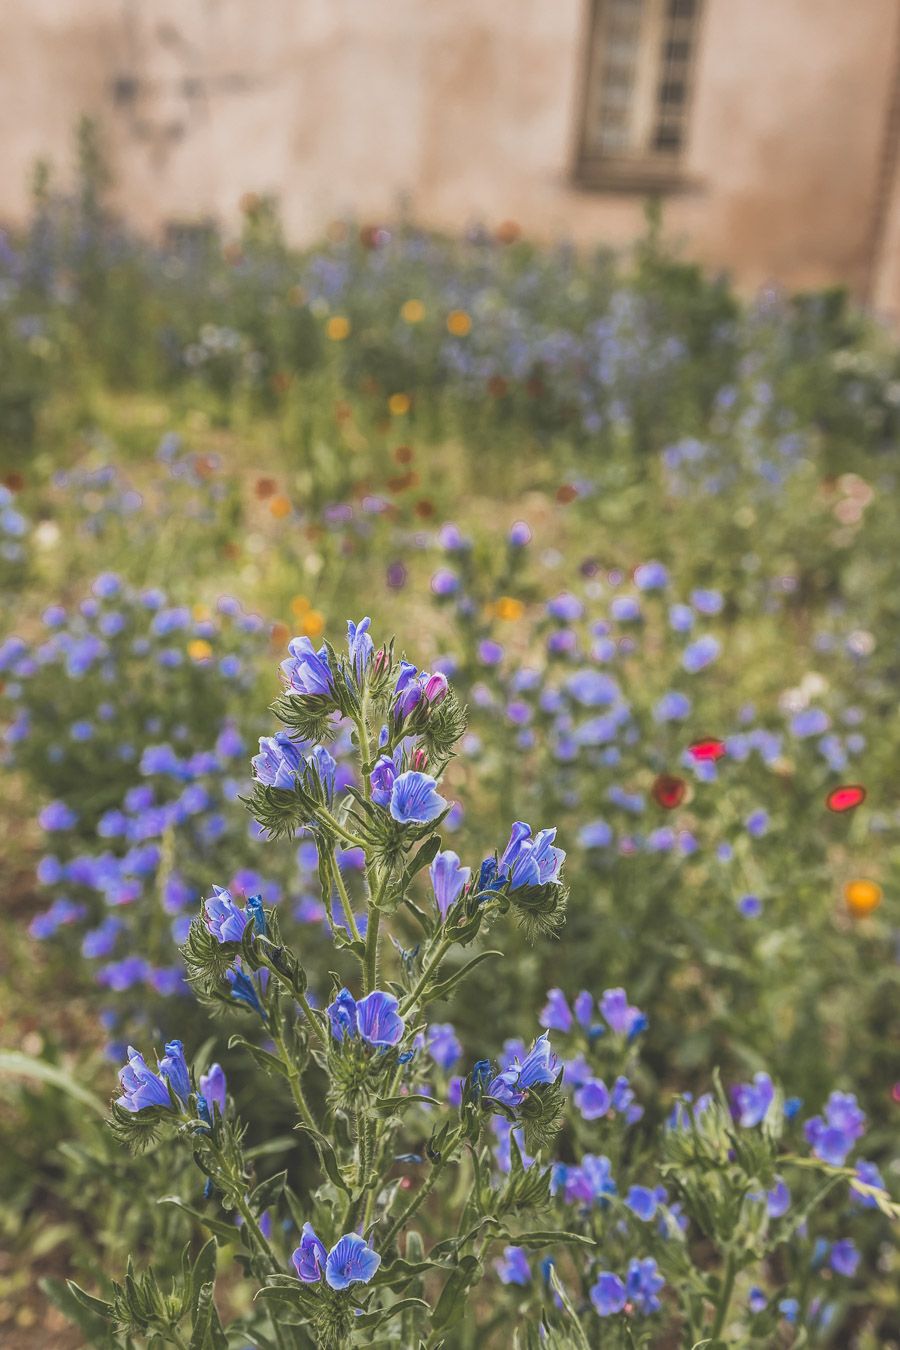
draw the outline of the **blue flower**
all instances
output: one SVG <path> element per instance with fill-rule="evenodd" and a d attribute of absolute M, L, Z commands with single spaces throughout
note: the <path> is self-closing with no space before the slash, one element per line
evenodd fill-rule
<path fill-rule="evenodd" d="M 290 657 L 281 663 L 282 676 L 288 693 L 319 698 L 332 698 L 334 693 L 333 678 L 329 663 L 327 650 L 324 645 L 316 652 L 307 636 L 294 638 L 289 644 Z"/>
<path fill-rule="evenodd" d="M 824 1162 L 837 1166 L 842 1166 L 857 1140 L 865 1131 L 866 1116 L 859 1108 L 855 1095 L 835 1091 L 830 1094 L 823 1116 L 812 1117 L 805 1125 L 805 1134 L 814 1154 Z"/>
<path fill-rule="evenodd" d="M 501 1282 L 507 1285 L 512 1284 L 522 1286 L 527 1285 L 531 1279 L 531 1271 L 525 1251 L 522 1247 L 514 1246 L 505 1246 L 503 1256 L 494 1261 L 494 1267 Z"/>
<path fill-rule="evenodd" d="M 669 606 L 669 623 L 674 632 L 685 633 L 690 631 L 694 623 L 694 613 L 688 605 L 677 603 Z"/>
<path fill-rule="evenodd" d="M 135 1113 L 149 1106 L 158 1106 L 171 1108 L 171 1099 L 167 1084 L 163 1077 L 151 1071 L 140 1053 L 129 1045 L 127 1052 L 128 1062 L 121 1070 L 119 1076 L 123 1094 L 117 1100 L 118 1105 L 131 1112 Z"/>
<path fill-rule="evenodd" d="M 243 1004 L 264 1018 L 265 1016 L 264 1010 L 260 1002 L 257 989 L 253 982 L 241 969 L 229 968 L 225 973 L 226 980 L 231 987 L 231 997 L 237 1002 Z M 261 972 L 261 978 L 265 972 Z"/>
<path fill-rule="evenodd" d="M 259 738 L 259 753 L 251 759 L 251 763 L 256 779 L 265 785 L 289 792 L 294 789 L 296 776 L 304 762 L 300 748 L 287 732 L 281 731 L 272 736 Z"/>
<path fill-rule="evenodd" d="M 381 1257 L 366 1243 L 365 1239 L 355 1233 L 350 1233 L 343 1236 L 327 1255 L 325 1278 L 328 1285 L 335 1290 L 343 1290 L 355 1282 L 369 1283 L 381 1264 Z"/>
<path fill-rule="evenodd" d="M 43 808 L 37 820 L 44 831 L 66 831 L 72 828 L 77 822 L 80 817 L 64 801 L 53 801 Z"/>
<path fill-rule="evenodd" d="M 768 1301 L 764 1292 L 757 1286 L 752 1286 L 748 1295 L 748 1307 L 750 1312 L 755 1315 L 764 1311 L 768 1304 Z"/>
<path fill-rule="evenodd" d="M 247 912 L 235 903 L 226 889 L 214 886 L 214 896 L 204 900 L 205 922 L 210 932 L 220 943 L 231 942 L 240 942 L 250 917 Z"/>
<path fill-rule="evenodd" d="M 799 1315 L 800 1309 L 799 1301 L 795 1298 L 790 1297 L 781 1300 L 778 1305 L 778 1308 L 784 1318 L 790 1323 L 795 1323 Z"/>
<path fill-rule="evenodd" d="M 697 673 L 713 663 L 717 658 L 721 650 L 719 641 L 711 635 L 707 634 L 697 639 L 686 647 L 682 656 L 682 666 L 689 673 Z"/>
<path fill-rule="evenodd" d="M 780 1218 L 788 1211 L 791 1201 L 791 1194 L 782 1177 L 776 1177 L 776 1184 L 766 1195 L 766 1204 L 768 1216 L 772 1218 Z"/>
<path fill-rule="evenodd" d="M 590 1290 L 590 1298 L 599 1316 L 607 1317 L 621 1312 L 627 1300 L 626 1287 L 622 1280 L 615 1274 L 611 1272 L 601 1272 L 597 1280 Z"/>
<path fill-rule="evenodd" d="M 633 1301 L 638 1311 L 645 1316 L 660 1310 L 661 1304 L 657 1295 L 665 1283 L 664 1278 L 659 1274 L 656 1261 L 652 1258 L 638 1259 L 634 1257 L 629 1264 L 626 1280 L 626 1291 L 629 1299 Z"/>
<path fill-rule="evenodd" d="M 431 1057 L 438 1066 L 445 1071 L 449 1070 L 462 1057 L 462 1046 L 451 1023 L 433 1024 L 428 1027 L 426 1037 L 426 1046 Z"/>
<path fill-rule="evenodd" d="M 303 1226 L 300 1245 L 292 1254 L 292 1260 L 300 1280 L 306 1283 L 315 1283 L 321 1281 L 327 1260 L 327 1253 L 324 1245 L 315 1233 L 310 1223 L 306 1222 Z"/>
<path fill-rule="evenodd" d="M 573 1015 L 563 991 L 559 987 L 548 990 L 547 1002 L 540 1014 L 539 1021 L 541 1026 L 567 1034 L 573 1028 Z"/>
<path fill-rule="evenodd" d="M 358 1030 L 357 1017 L 357 1003 L 346 987 L 341 989 L 332 1002 L 326 1009 L 330 1022 L 333 1037 L 339 1041 L 356 1035 Z"/>
<path fill-rule="evenodd" d="M 657 1207 L 657 1196 L 653 1190 L 639 1185 L 632 1185 L 624 1199 L 624 1203 L 641 1221 L 650 1222 L 655 1216 Z"/>
<path fill-rule="evenodd" d="M 553 1083 L 557 1077 L 558 1062 L 551 1049 L 548 1035 L 545 1031 L 534 1043 L 531 1050 L 523 1061 L 515 1060 L 510 1068 L 497 1075 L 489 1084 L 486 1090 L 488 1096 L 494 1097 L 508 1106 L 516 1107 L 524 1101 L 529 1088 L 541 1084 Z"/>
<path fill-rule="evenodd" d="M 510 839 L 498 863 L 499 876 L 509 879 L 511 891 L 523 887 L 543 885 L 557 881 L 566 856 L 564 850 L 552 846 L 556 835 L 556 828 L 540 830 L 532 839 L 532 828 L 524 822 L 516 822 L 512 828 Z"/>
<path fill-rule="evenodd" d="M 447 912 L 460 896 L 471 877 L 471 869 L 460 865 L 460 860 L 457 854 L 449 849 L 437 853 L 430 866 L 429 872 L 437 908 L 442 918 L 446 918 Z"/>
<path fill-rule="evenodd" d="M 367 616 L 362 619 L 358 625 L 348 620 L 347 628 L 348 632 L 348 646 L 351 663 L 358 680 L 362 679 L 374 652 L 374 643 L 368 631 L 371 623 L 371 619 Z"/>
<path fill-rule="evenodd" d="M 663 590 L 668 584 L 669 577 L 666 567 L 658 561 L 651 561 L 640 565 L 634 570 L 634 580 L 639 590 L 645 591 L 654 590 Z"/>
<path fill-rule="evenodd" d="M 357 1003 L 356 1009 L 359 1034 L 368 1044 L 379 1047 L 396 1046 L 402 1038 L 405 1028 L 404 1020 L 398 1014 L 399 1001 L 395 996 L 379 991 L 373 991 Z"/>
<path fill-rule="evenodd" d="M 226 1108 L 226 1095 L 227 1091 L 226 1076 L 220 1064 L 213 1063 L 206 1074 L 199 1077 L 199 1083 L 200 1091 L 210 1108 L 214 1106 L 218 1108 L 220 1115 L 224 1116 Z"/>
<path fill-rule="evenodd" d="M 173 1040 L 165 1044 L 165 1055 L 159 1062 L 159 1070 L 161 1075 L 169 1081 L 176 1095 L 186 1105 L 191 1094 L 191 1088 L 189 1070 L 184 1054 L 183 1043 L 179 1040 Z"/>
<path fill-rule="evenodd" d="M 261 895 L 256 895 L 248 898 L 246 905 L 246 912 L 252 918 L 256 933 L 261 936 L 266 936 L 267 930 L 267 924 Z"/>
<path fill-rule="evenodd" d="M 860 1182 L 881 1190 L 886 1190 L 885 1183 L 879 1170 L 875 1164 L 864 1160 L 859 1160 L 856 1165 L 856 1175 Z M 860 1192 L 851 1181 L 851 1200 L 857 1205 L 867 1208 L 877 1208 L 877 1202 L 874 1197 Z"/>
<path fill-rule="evenodd" d="M 577 1087 L 574 1097 L 574 1101 L 582 1116 L 586 1120 L 593 1120 L 598 1119 L 606 1115 L 610 1108 L 612 1099 L 608 1088 L 602 1080 L 592 1077 Z"/>
<path fill-rule="evenodd" d="M 402 753 L 398 748 L 393 757 L 381 755 L 376 762 L 370 776 L 371 796 L 376 805 L 386 808 L 390 805 L 392 789 L 398 775 L 398 767 Z"/>
<path fill-rule="evenodd" d="M 448 804 L 437 792 L 437 780 L 426 774 L 412 769 L 397 776 L 391 788 L 389 811 L 393 819 L 401 824 L 414 823 L 429 823 L 438 817 Z"/>
<path fill-rule="evenodd" d="M 827 714 L 821 709 L 811 708 L 802 710 L 793 716 L 790 723 L 791 732 L 798 738 L 803 738 L 824 733 L 830 727 L 830 720 Z"/>
<path fill-rule="evenodd" d="M 615 988 L 606 991 L 602 994 L 599 1005 L 601 1013 L 613 1032 L 631 1039 L 647 1027 L 647 1016 L 638 1008 L 628 1004 L 626 992 L 623 988 Z"/>
<path fill-rule="evenodd" d="M 860 1259 L 860 1254 L 851 1239 L 841 1239 L 832 1245 L 829 1258 L 829 1264 L 836 1274 L 851 1278 L 856 1274 Z"/>
<path fill-rule="evenodd" d="M 771 1077 L 763 1072 L 757 1072 L 752 1084 L 738 1084 L 732 1090 L 732 1098 L 739 1123 L 742 1127 L 751 1128 L 763 1122 L 774 1099 L 775 1092 Z"/>

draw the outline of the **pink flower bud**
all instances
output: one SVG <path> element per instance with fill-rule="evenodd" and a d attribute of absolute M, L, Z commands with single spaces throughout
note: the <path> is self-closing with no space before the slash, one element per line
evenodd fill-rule
<path fill-rule="evenodd" d="M 449 689 L 448 681 L 445 675 L 441 673 L 436 673 L 428 677 L 424 692 L 426 700 L 430 705 L 435 705 L 441 702 L 445 697 Z"/>

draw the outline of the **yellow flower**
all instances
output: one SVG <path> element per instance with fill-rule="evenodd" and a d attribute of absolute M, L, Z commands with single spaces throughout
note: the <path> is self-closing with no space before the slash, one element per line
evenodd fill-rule
<path fill-rule="evenodd" d="M 300 624 L 301 634 L 310 638 L 318 637 L 324 631 L 325 621 L 323 615 L 317 611 L 310 609 L 303 617 Z"/>
<path fill-rule="evenodd" d="M 389 398 L 388 403 L 390 413 L 395 416 L 402 416 L 409 412 L 411 404 L 410 396 L 405 393 L 400 392 L 392 394 Z"/>
<path fill-rule="evenodd" d="M 349 319 L 341 315 L 336 315 L 329 318 L 326 327 L 326 332 L 329 339 L 336 342 L 345 340 L 348 336 L 351 330 L 351 325 Z"/>
<path fill-rule="evenodd" d="M 421 322 L 425 316 L 425 308 L 423 303 L 417 299 L 409 299 L 401 307 L 400 313 L 404 321 L 410 324 L 415 324 Z"/>
<path fill-rule="evenodd" d="M 200 622 L 205 622 L 210 620 L 212 616 L 211 611 L 208 605 L 200 603 L 196 603 L 192 608 L 192 614 L 195 621 Z"/>
<path fill-rule="evenodd" d="M 506 621 L 517 621 L 523 616 L 525 607 L 522 601 L 516 598 L 508 596 L 502 596 L 494 603 L 494 611 L 498 619 Z"/>
<path fill-rule="evenodd" d="M 449 332 L 455 336 L 465 336 L 470 332 L 472 325 L 472 321 L 470 315 L 466 312 L 462 310 L 453 310 L 447 315 L 446 325 Z"/>
<path fill-rule="evenodd" d="M 195 662 L 202 662 L 211 659 L 213 655 L 213 649 L 210 643 L 203 639 L 193 639 L 188 644 L 187 649 L 190 659 Z"/>
<path fill-rule="evenodd" d="M 847 883 L 844 889 L 845 899 L 850 913 L 857 917 L 865 917 L 878 907 L 882 900 L 882 890 L 875 882 L 865 879 L 857 879 Z"/>
<path fill-rule="evenodd" d="M 297 595 L 291 600 L 290 607 L 292 612 L 297 619 L 302 618 L 311 608 L 310 602 L 305 595 Z"/>

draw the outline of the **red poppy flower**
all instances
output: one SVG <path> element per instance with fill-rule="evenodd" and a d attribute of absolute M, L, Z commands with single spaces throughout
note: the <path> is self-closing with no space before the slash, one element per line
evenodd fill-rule
<path fill-rule="evenodd" d="M 684 799 L 687 788 L 686 781 L 678 777 L 666 774 L 660 774 L 655 780 L 652 786 L 651 793 L 658 805 L 667 810 L 675 809 Z"/>
<path fill-rule="evenodd" d="M 726 755 L 726 747 L 723 740 L 715 738 L 705 738 L 692 744 L 689 748 L 689 752 L 696 761 L 716 761 Z"/>
<path fill-rule="evenodd" d="M 854 809 L 864 801 L 867 795 L 865 787 L 861 785 L 841 785 L 830 792 L 826 798 L 826 805 L 829 810 L 839 813 Z"/>

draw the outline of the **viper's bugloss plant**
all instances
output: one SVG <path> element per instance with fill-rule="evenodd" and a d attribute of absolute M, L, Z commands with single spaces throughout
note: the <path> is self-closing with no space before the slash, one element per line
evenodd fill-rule
<path fill-rule="evenodd" d="M 442 780 L 467 719 L 451 683 L 375 646 L 367 619 L 349 626 L 347 652 L 294 639 L 275 709 L 286 729 L 261 739 L 246 805 L 272 840 L 300 834 L 314 845 L 336 970 L 328 975 L 284 941 L 279 910 L 255 894 L 244 903 L 212 880 L 183 946 L 186 977 L 203 1006 L 240 1022 L 228 1045 L 285 1088 L 298 1131 L 284 1171 L 260 1177 L 267 1141 L 248 1146 L 254 1103 L 245 1092 L 240 1113 L 222 1069 L 205 1048 L 192 1066 L 179 1039 L 168 1040 L 153 1069 L 141 1049 L 129 1048 L 112 1114 L 114 1134 L 137 1152 L 167 1136 L 181 1142 L 197 1166 L 194 1192 L 162 1195 L 213 1237 L 165 1294 L 151 1271 L 128 1275 L 107 1298 L 71 1291 L 122 1345 L 305 1347 L 504 1345 L 574 1347 L 681 1343 L 771 1345 L 795 1332 L 813 1345 L 834 1318 L 832 1284 L 856 1272 L 852 1225 L 900 1216 L 876 1167 L 851 1156 L 867 1125 L 853 1095 L 834 1091 L 820 1114 L 809 1115 L 761 1070 L 748 1082 L 665 1103 L 649 1098 L 639 1054 L 649 1019 L 621 987 L 573 992 L 560 983 L 521 1025 L 522 1036 L 498 1046 L 484 1017 L 477 1045 L 464 1047 L 446 1016 L 452 1001 L 466 998 L 468 976 L 488 962 L 503 980 L 503 952 L 484 946 L 514 921 L 533 942 L 550 942 L 565 920 L 567 890 L 556 828 L 512 822 L 508 842 L 466 864 L 440 840 L 453 795 Z M 225 1327 L 214 1295 L 216 1272 L 233 1255 L 253 1295 Z M 356 777 L 339 782 L 329 744 L 349 727 Z M 355 875 L 345 866 L 348 849 L 363 859 Z"/>

